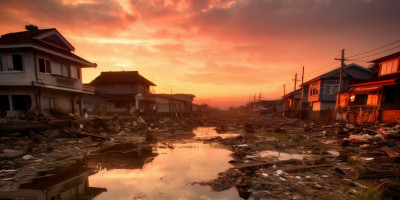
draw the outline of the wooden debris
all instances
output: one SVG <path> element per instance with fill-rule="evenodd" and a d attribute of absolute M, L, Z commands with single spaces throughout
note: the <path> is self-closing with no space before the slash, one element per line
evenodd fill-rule
<path fill-rule="evenodd" d="M 290 173 L 302 171 L 306 171 L 311 169 L 325 167 L 331 167 L 334 165 L 332 164 L 323 164 L 325 165 L 320 165 L 308 166 L 304 166 L 292 168 L 284 170 L 286 172 Z"/>
<path fill-rule="evenodd" d="M 288 164 L 297 163 L 298 161 L 299 160 L 290 159 L 292 160 L 287 160 L 275 162 L 265 162 L 250 164 L 241 165 L 234 167 L 237 169 L 241 169 L 257 167 L 266 167 L 274 165 L 284 164 Z"/>
<path fill-rule="evenodd" d="M 390 147 L 386 146 L 385 146 L 380 149 L 384 151 L 385 151 L 389 157 L 394 158 L 398 157 L 398 156 Z"/>
<path fill-rule="evenodd" d="M 89 133 L 77 131 L 76 134 L 82 135 L 84 136 L 88 136 L 96 138 L 109 140 L 111 138 L 103 136 L 96 134 Z"/>

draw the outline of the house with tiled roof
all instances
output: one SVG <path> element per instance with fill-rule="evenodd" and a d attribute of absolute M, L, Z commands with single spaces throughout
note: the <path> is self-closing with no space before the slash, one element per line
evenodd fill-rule
<path fill-rule="evenodd" d="M 360 123 L 367 122 L 395 122 L 400 121 L 400 51 L 371 61 L 370 62 L 378 66 L 379 66 L 377 74 L 369 79 L 357 84 L 352 84 L 345 90 L 337 94 L 339 101 L 336 103 L 339 109 L 340 117 L 343 120 Z"/>
<path fill-rule="evenodd" d="M 27 25 L 26 31 L 10 33 L 1 36 L 0 41 L 0 115 L 12 117 L 28 111 L 36 111 L 55 110 L 68 113 L 83 113 L 83 93 L 94 93 L 91 89 L 83 86 L 81 68 L 96 67 L 97 65 L 72 53 L 76 49 L 55 28 L 47 29 L 38 29 L 38 27 L 31 25 Z"/>
<path fill-rule="evenodd" d="M 150 87 L 156 85 L 139 74 L 138 71 L 112 71 L 108 72 L 103 72 L 88 84 L 96 89 L 94 95 L 85 95 L 85 104 L 89 113 L 98 114 L 127 113 L 151 111 L 155 109 L 155 96 L 150 91 Z"/>

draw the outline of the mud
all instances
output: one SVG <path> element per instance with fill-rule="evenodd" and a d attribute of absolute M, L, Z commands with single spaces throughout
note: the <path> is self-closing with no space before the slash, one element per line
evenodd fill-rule
<path fill-rule="evenodd" d="M 383 193 L 383 197 L 389 199 L 400 197 L 398 178 L 400 173 L 399 160 L 399 134 L 400 126 L 395 124 L 368 124 L 356 126 L 343 123 L 321 123 L 273 116 L 269 117 L 237 112 L 220 112 L 182 118 L 132 117 L 122 118 L 117 116 L 107 119 L 96 118 L 88 121 L 72 119 L 75 125 L 54 129 L 13 132 L 5 131 L 0 139 L 0 167 L 0 191 L 7 191 L 16 189 L 48 171 L 82 162 L 89 167 L 100 169 L 110 169 L 117 163 L 122 168 L 135 168 L 149 162 L 155 156 L 150 149 L 152 144 L 162 144 L 167 148 L 173 148 L 173 142 L 200 141 L 204 143 L 219 142 L 232 152 L 232 168 L 220 173 L 216 179 L 192 182 L 196 185 L 209 185 L 212 190 L 221 191 L 236 188 L 240 197 L 246 199 L 356 199 L 364 188 L 380 185 Z M 199 134 L 191 129 L 198 127 L 216 127 L 212 137 L 204 137 L 204 132 Z M 140 150 L 145 156 L 141 159 L 131 162 L 125 158 L 137 155 Z M 104 160 L 110 160 L 109 165 L 104 165 Z M 234 137 L 230 134 L 239 134 Z M 78 134 L 84 132 L 89 134 Z"/>

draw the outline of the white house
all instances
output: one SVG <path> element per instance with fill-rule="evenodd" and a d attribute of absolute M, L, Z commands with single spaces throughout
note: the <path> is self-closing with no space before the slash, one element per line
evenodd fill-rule
<path fill-rule="evenodd" d="M 47 29 L 39 29 L 35 25 L 26 26 L 26 31 L 21 32 L 9 33 L 1 36 L 0 41 L 0 116 L 4 116 L 13 117 L 27 111 L 41 111 L 51 109 L 63 112 L 78 113 L 82 114 L 83 106 L 83 93 L 89 93 L 93 94 L 93 88 L 85 87 L 82 84 L 82 77 L 81 68 L 90 67 L 97 67 L 96 63 L 90 62 L 74 54 L 74 48 L 55 28 Z"/>

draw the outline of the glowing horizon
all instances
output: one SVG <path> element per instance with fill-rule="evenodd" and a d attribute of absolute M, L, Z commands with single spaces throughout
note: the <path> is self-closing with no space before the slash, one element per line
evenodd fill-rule
<path fill-rule="evenodd" d="M 90 82 L 103 71 L 138 71 L 143 76 L 156 84 L 155 93 L 190 93 L 196 95 L 196 101 L 209 101 L 211 105 L 225 108 L 234 105 L 246 104 L 250 95 L 261 95 L 265 99 L 277 99 L 283 95 L 283 84 L 286 84 L 287 92 L 293 90 L 293 75 L 301 72 L 301 67 L 305 66 L 305 79 L 308 80 L 339 65 L 339 61 L 334 61 L 342 49 L 346 49 L 346 55 L 352 55 L 370 50 L 400 39 L 400 29 L 398 25 L 400 1 L 392 0 L 383 1 L 375 0 L 304 0 L 300 1 L 280 0 L 151 0 L 147 1 L 139 0 L 44 0 L 40 3 L 24 0 L 4 0 L 1 5 L 3 13 L 0 17 L 2 28 L 0 34 L 23 31 L 26 24 L 34 24 L 41 28 L 56 28 L 76 49 L 75 54 L 99 65 L 96 69 L 84 69 L 82 74 L 84 83 Z M 356 61 L 346 60 L 347 63 L 355 62 L 365 67 L 369 65 L 366 61 L 398 51 L 397 49 Z"/>

